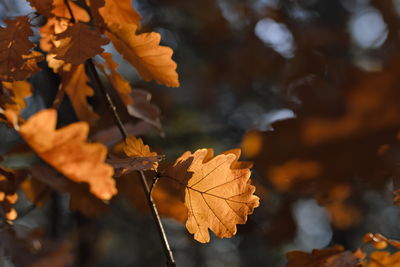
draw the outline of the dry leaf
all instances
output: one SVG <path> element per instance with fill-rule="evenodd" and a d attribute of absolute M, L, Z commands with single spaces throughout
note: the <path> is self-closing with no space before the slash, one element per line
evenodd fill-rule
<path fill-rule="evenodd" d="M 113 157 L 109 159 L 106 160 L 107 163 L 111 165 L 115 169 L 114 173 L 114 177 L 119 177 L 123 175 L 125 175 L 133 171 L 141 170 L 143 171 L 145 170 L 156 169 L 158 165 L 158 162 L 162 160 L 164 156 L 156 155 L 154 156 L 139 157 L 125 158 L 119 158 Z"/>
<path fill-rule="evenodd" d="M 151 169 L 156 170 L 158 167 L 158 161 L 162 160 L 162 156 L 158 156 L 156 152 L 151 152 L 149 146 L 144 144 L 141 138 L 136 138 L 133 136 L 129 136 L 125 141 L 125 145 L 123 149 L 125 153 L 129 158 L 111 158 L 106 161 L 116 169 L 115 173 L 115 177 L 118 177 L 133 171 L 136 170 L 147 170 Z"/>
<path fill-rule="evenodd" d="M 213 153 L 212 149 L 201 149 L 192 154 L 189 152 L 184 153 L 167 172 L 169 177 L 173 179 L 181 185 L 185 187 L 185 204 L 189 210 L 186 225 L 189 232 L 193 234 L 195 239 L 200 242 L 205 243 L 210 241 L 208 229 L 212 230 L 218 238 L 231 237 L 236 233 L 236 224 L 243 224 L 247 221 L 247 216 L 253 212 L 253 209 L 259 205 L 259 198 L 254 195 L 255 187 L 250 184 L 250 170 L 247 168 L 241 169 L 231 168 L 236 166 L 238 153 L 221 154 L 213 158 Z"/>
<path fill-rule="evenodd" d="M 124 104 L 127 105 L 132 104 L 132 99 L 129 95 L 132 91 L 132 89 L 128 81 L 125 80 L 121 74 L 117 71 L 118 65 L 112 58 L 112 54 L 110 53 L 103 53 L 100 55 L 105 61 L 104 66 L 100 64 L 96 64 L 101 70 L 109 79 L 114 88 L 119 94 Z M 110 71 L 106 72 L 106 67 Z"/>
<path fill-rule="evenodd" d="M 132 116 L 140 119 L 152 125 L 163 134 L 163 132 L 160 120 L 160 109 L 155 105 L 150 102 L 152 97 L 148 91 L 136 89 L 131 94 L 132 100 L 133 98 L 133 103 L 127 106 L 128 113 Z"/>
<path fill-rule="evenodd" d="M 374 234 L 370 233 L 368 233 L 364 235 L 363 242 L 366 243 L 370 243 L 377 249 L 383 249 L 387 247 L 387 244 L 389 244 L 398 249 L 400 249 L 400 241 L 392 239 L 390 239 L 378 233 Z"/>
<path fill-rule="evenodd" d="M 344 251 L 344 247 L 337 245 L 336 246 L 329 248 L 321 250 L 315 249 L 310 253 L 299 251 L 292 251 L 287 254 L 288 263 L 287 263 L 286 267 L 354 267 L 359 261 L 358 254 L 354 253 L 354 254 L 350 251 Z"/>
<path fill-rule="evenodd" d="M 375 251 L 375 252 L 370 253 L 368 261 L 362 266 L 369 267 L 400 267 L 400 252 L 395 252 L 397 253 L 391 254 L 386 251 Z"/>
<path fill-rule="evenodd" d="M 86 73 L 84 64 L 80 64 L 82 65 L 74 66 L 70 72 L 64 72 L 61 74 L 62 78 L 61 86 L 63 91 L 65 91 L 68 96 L 77 115 L 80 120 L 86 121 L 92 124 L 100 118 L 92 109 L 87 101 L 87 97 L 93 96 L 94 92 L 92 88 L 88 85 L 89 79 Z"/>
<path fill-rule="evenodd" d="M 21 16 L 11 20 L 5 20 L 5 24 L 9 25 L 5 28 L 0 28 L 0 34 L 1 38 L 0 43 L 0 79 L 4 81 L 9 81 L 24 80 L 40 69 L 35 64 L 43 59 L 41 53 L 31 50 L 35 46 L 28 38 L 33 35 L 28 16 Z"/>
<path fill-rule="evenodd" d="M 105 0 L 105 6 L 100 8 L 99 11 L 103 17 L 106 23 L 110 26 L 115 23 L 120 25 L 131 24 L 135 24 L 138 28 L 141 17 L 137 12 L 132 6 L 132 0 Z"/>
<path fill-rule="evenodd" d="M 130 157 L 147 157 L 155 156 L 158 154 L 155 152 L 151 152 L 149 146 L 144 144 L 141 138 L 137 138 L 133 136 L 130 136 L 125 140 L 126 144 L 124 150 L 125 154 Z"/>
<path fill-rule="evenodd" d="M 32 91 L 31 84 L 26 81 L 16 81 L 12 82 L 3 82 L 1 83 L 2 87 L 2 93 L 8 91 L 10 98 L 11 102 L 6 103 L 2 103 L 2 99 L 0 104 L 3 109 L 10 109 L 14 111 L 18 114 L 19 114 L 21 110 L 25 108 L 26 104 L 25 102 L 25 98 L 31 95 Z"/>
<path fill-rule="evenodd" d="M 83 23 L 77 23 L 68 27 L 66 31 L 63 32 L 56 35 L 56 40 L 60 40 L 60 45 L 49 52 L 56 54 L 55 59 L 62 60 L 66 63 L 71 63 L 72 65 L 76 65 L 83 64 L 86 60 L 95 56 L 103 52 L 105 50 L 100 46 L 106 45 L 109 41 L 101 36 L 101 32 L 95 28 L 87 25 Z"/>
<path fill-rule="evenodd" d="M 104 200 L 108 200 L 117 193 L 115 182 L 112 177 L 113 173 L 112 167 L 104 163 L 107 152 L 106 146 L 96 143 L 86 143 L 89 127 L 87 123 L 83 122 L 74 123 L 55 131 L 57 116 L 55 109 L 47 109 L 34 114 L 26 123 L 20 126 L 19 132 L 25 140 L 35 151 L 41 158 L 60 172 L 73 181 L 80 183 L 88 183 L 90 187 L 90 192 L 99 198 Z"/>
<path fill-rule="evenodd" d="M 133 24 L 124 24 L 122 25 L 114 24 L 110 26 L 110 31 L 106 33 L 119 53 L 136 69 L 141 78 L 147 81 L 155 80 L 157 82 L 164 85 L 172 87 L 179 87 L 178 75 L 176 71 L 177 64 L 172 59 L 173 50 L 171 48 L 159 45 L 160 41 L 160 34 L 153 32 L 136 35 L 137 25 Z"/>
<path fill-rule="evenodd" d="M 60 193 L 68 193 L 70 196 L 70 209 L 73 211 L 79 211 L 86 216 L 90 217 L 94 217 L 108 210 L 108 206 L 102 201 L 89 192 L 89 187 L 85 184 L 73 182 L 60 174 L 53 169 L 43 165 L 36 165 L 29 169 L 32 175 L 31 183 L 40 184 L 50 192 L 52 189 Z M 32 195 L 30 199 L 36 200 L 42 198 L 43 191 L 35 190 L 28 192 Z"/>

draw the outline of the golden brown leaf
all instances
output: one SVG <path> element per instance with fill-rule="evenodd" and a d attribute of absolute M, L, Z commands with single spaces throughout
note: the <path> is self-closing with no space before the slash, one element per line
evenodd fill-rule
<path fill-rule="evenodd" d="M 76 23 L 69 27 L 63 32 L 56 35 L 56 39 L 60 41 L 60 45 L 49 52 L 56 54 L 55 59 L 62 60 L 66 63 L 71 63 L 72 65 L 76 65 L 83 64 L 86 60 L 95 56 L 103 52 L 104 50 L 101 46 L 105 45 L 109 42 L 108 39 L 102 37 L 100 32 L 95 28 L 83 23 Z"/>
<path fill-rule="evenodd" d="M 9 81 L 24 80 L 38 70 L 36 63 L 42 60 L 41 53 L 31 50 L 35 45 L 28 39 L 33 33 L 27 16 L 22 16 L 11 20 L 5 20 L 8 26 L 5 28 L 0 28 L 0 36 L 2 37 L 0 40 L 0 79 L 4 81 Z"/>
<path fill-rule="evenodd" d="M 42 189 L 40 188 L 45 188 L 45 192 L 50 192 L 53 190 L 62 193 L 68 193 L 70 196 L 70 209 L 73 211 L 79 211 L 86 216 L 90 217 L 94 217 L 108 210 L 108 206 L 101 200 L 90 193 L 89 188 L 87 184 L 73 182 L 51 168 L 43 165 L 37 165 L 30 168 L 30 172 L 32 175 L 31 183 L 36 184 L 35 188 L 32 187 L 30 191 L 31 197 L 27 198 L 33 203 L 37 203 L 37 200 L 45 200 Z"/>
<path fill-rule="evenodd" d="M 387 244 L 389 244 L 398 249 L 400 249 L 400 241 L 392 239 L 390 239 L 378 233 L 374 234 L 370 233 L 368 233 L 364 235 L 363 240 L 364 243 L 370 243 L 377 249 L 383 249 L 387 247 Z"/>
<path fill-rule="evenodd" d="M 124 24 L 122 25 L 114 24 L 110 26 L 110 31 L 106 33 L 115 47 L 132 66 L 135 67 L 140 77 L 146 81 L 154 80 L 161 84 L 172 87 L 179 87 L 178 75 L 176 71 L 177 64 L 172 59 L 173 50 L 171 48 L 159 45 L 160 41 L 160 34 L 153 32 L 136 35 L 137 25 L 133 24 Z"/>
<path fill-rule="evenodd" d="M 157 153 L 155 152 L 151 152 L 149 146 L 144 144 L 141 138 L 137 138 L 133 136 L 130 136 L 125 140 L 126 144 L 123 149 L 125 153 L 128 157 L 135 158 L 139 158 L 144 162 L 140 164 L 144 166 L 145 166 L 149 164 L 152 164 L 152 169 L 157 169 L 158 167 L 158 162 L 162 159 L 157 157 Z"/>
<path fill-rule="evenodd" d="M 354 253 L 354 254 L 350 251 L 344 251 L 344 247 L 337 245 L 330 248 L 319 250 L 320 249 L 315 249 L 310 253 L 299 251 L 292 251 L 287 254 L 288 263 L 287 263 L 286 267 L 354 267 L 359 261 L 358 254 Z"/>
<path fill-rule="evenodd" d="M 101 70 L 109 79 L 115 89 L 119 94 L 122 100 L 125 105 L 128 105 L 133 103 L 132 99 L 129 94 L 133 91 L 128 81 L 125 80 L 121 74 L 117 71 L 118 65 L 112 58 L 112 54 L 110 53 L 102 53 L 101 56 L 105 61 L 104 66 L 100 64 L 96 64 Z M 110 71 L 106 72 L 106 67 Z"/>
<path fill-rule="evenodd" d="M 163 136 L 163 132 L 160 120 L 160 111 L 159 107 L 154 104 L 150 103 L 152 96 L 148 91 L 144 90 L 136 89 L 131 94 L 132 100 L 133 98 L 133 103 L 127 106 L 128 113 L 132 116 L 140 119 L 150 124 L 160 131 Z"/>
<path fill-rule="evenodd" d="M 397 253 L 391 254 L 386 251 L 375 251 L 370 254 L 369 257 L 368 261 L 366 262 L 364 266 L 367 267 L 400 267 L 400 252 L 395 252 Z"/>
<path fill-rule="evenodd" d="M 26 104 L 25 102 L 25 98 L 31 95 L 32 91 L 31 84 L 26 81 L 16 81 L 12 82 L 2 82 L 2 86 L 3 90 L 7 90 L 10 93 L 11 97 L 11 103 L 6 103 L 1 105 L 3 109 L 10 109 L 14 111 L 18 114 L 19 114 L 21 110 L 25 108 Z"/>
<path fill-rule="evenodd" d="M 55 130 L 57 115 L 55 110 L 51 109 L 47 109 L 34 114 L 27 122 L 20 127 L 19 132 L 25 140 L 35 151 L 41 158 L 60 172 L 73 181 L 80 183 L 88 183 L 90 187 L 90 192 L 99 198 L 104 200 L 108 200 L 117 193 L 115 182 L 112 177 L 113 173 L 112 167 L 104 163 L 107 152 L 106 146 L 96 143 L 91 144 L 86 142 L 89 128 L 87 123 L 81 122 L 71 124 L 59 130 Z"/>
<path fill-rule="evenodd" d="M 89 122 L 91 124 L 95 122 L 99 117 L 93 110 L 89 105 L 87 101 L 87 97 L 92 96 L 94 93 L 93 89 L 88 85 L 89 79 L 86 74 L 84 64 L 80 64 L 82 65 L 74 66 L 70 72 L 63 72 L 62 75 L 62 83 L 61 81 L 62 90 L 64 90 L 69 97 L 71 102 L 78 117 L 81 120 Z"/>
<path fill-rule="evenodd" d="M 259 198 L 253 194 L 255 190 L 254 186 L 250 185 L 250 171 L 248 168 L 242 169 L 233 168 L 236 164 L 238 154 L 221 154 L 213 158 L 213 153 L 212 149 L 199 149 L 193 154 L 186 152 L 179 158 L 168 172 L 168 176 L 176 181 L 185 188 L 185 204 L 189 210 L 186 225 L 189 232 L 193 234 L 195 239 L 200 242 L 205 243 L 210 241 L 208 229 L 212 230 L 218 238 L 231 237 L 236 233 L 236 224 L 245 224 L 247 217 L 259 204 Z"/>
<path fill-rule="evenodd" d="M 150 147 L 148 145 L 144 145 L 143 141 L 141 138 L 137 138 L 133 136 L 129 136 L 125 141 L 126 141 L 126 146 L 125 144 L 124 150 L 125 154 L 130 157 L 141 157 L 156 156 L 157 154 L 156 152 L 152 152 L 150 151 Z"/>
<path fill-rule="evenodd" d="M 132 0 L 105 0 L 105 6 L 100 8 L 99 11 L 103 17 L 106 23 L 110 26 L 115 23 L 120 25 L 131 24 L 135 24 L 138 28 L 141 17 L 137 12 L 132 6 Z"/>

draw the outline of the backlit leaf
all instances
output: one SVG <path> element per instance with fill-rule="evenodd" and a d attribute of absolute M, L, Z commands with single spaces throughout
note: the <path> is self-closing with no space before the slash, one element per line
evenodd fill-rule
<path fill-rule="evenodd" d="M 115 23 L 121 25 L 130 24 L 134 24 L 139 27 L 139 23 L 141 16 L 137 12 L 132 6 L 132 0 L 105 0 L 105 6 L 100 8 L 99 11 L 103 17 L 106 23 L 110 26 Z"/>
<path fill-rule="evenodd" d="M 146 81 L 154 80 L 161 84 L 172 87 L 179 87 L 178 75 L 176 71 L 177 64 L 172 59 L 173 50 L 171 48 L 159 45 L 161 39 L 160 34 L 153 32 L 136 35 L 137 25 L 133 24 L 124 24 L 122 25 L 114 24 L 110 26 L 110 32 L 105 32 L 110 39 L 115 47 L 131 65 L 135 67 L 140 77 Z"/>
<path fill-rule="evenodd" d="M 94 121 L 98 120 L 99 116 L 94 112 L 87 101 L 87 97 L 93 96 L 94 92 L 92 88 L 88 85 L 89 79 L 85 71 L 84 63 L 78 66 L 74 66 L 70 72 L 63 72 L 61 76 L 62 76 L 62 81 L 60 85 L 65 92 L 69 97 L 72 104 L 77 115 L 80 120 L 86 121 L 92 124 Z"/>
<path fill-rule="evenodd" d="M 195 239 L 200 242 L 205 243 L 210 241 L 208 229 L 212 230 L 216 236 L 221 238 L 225 237 L 229 238 L 236 234 L 236 224 L 245 224 L 247 217 L 259 204 L 259 198 L 254 195 L 255 187 L 250 184 L 250 170 L 246 168 L 241 169 L 237 167 L 238 154 L 237 151 L 225 154 L 221 154 L 213 158 L 213 151 L 210 149 L 200 149 L 193 154 L 189 152 L 184 153 L 175 163 L 172 168 L 168 170 L 168 176 L 173 179 L 185 188 L 185 204 L 188 209 L 188 218 L 186 222 L 186 226 L 189 232 L 193 234 Z"/>
<path fill-rule="evenodd" d="M 90 187 L 90 192 L 99 198 L 104 200 L 108 200 L 117 193 L 115 182 L 112 177 L 113 173 L 112 167 L 104 163 L 107 152 L 106 146 L 96 143 L 86 143 L 89 128 L 87 123 L 83 122 L 74 123 L 58 130 L 55 129 L 57 117 L 55 109 L 47 109 L 34 114 L 26 123 L 20 126 L 19 132 L 25 140 L 35 151 L 41 158 L 60 172 L 73 181 L 80 183 L 88 183 Z"/>

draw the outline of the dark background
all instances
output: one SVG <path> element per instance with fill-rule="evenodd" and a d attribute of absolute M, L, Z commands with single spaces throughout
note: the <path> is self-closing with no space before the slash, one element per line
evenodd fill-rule
<path fill-rule="evenodd" d="M 285 266 L 285 252 L 325 247 L 337 243 L 351 250 L 360 247 L 365 232 L 377 232 L 400 239 L 399 210 L 393 203 L 397 182 L 400 153 L 396 137 L 400 124 L 399 86 L 400 62 L 399 30 L 400 0 L 336 0 L 329 1 L 307 0 L 136 0 L 134 5 L 143 18 L 141 32 L 156 31 L 162 35 L 162 44 L 173 48 L 181 84 L 180 88 L 169 88 L 141 81 L 132 69 L 119 58 L 121 72 L 135 88 L 145 89 L 153 93 L 153 102 L 161 108 L 161 120 L 165 134 L 163 139 L 155 129 L 143 137 L 154 150 L 166 155 L 166 160 L 171 162 L 186 150 L 211 147 L 218 153 L 234 147 L 242 147 L 245 159 L 255 162 L 252 178 L 257 187 L 256 194 L 261 197 L 260 205 L 246 224 L 238 227 L 238 234 L 231 239 L 214 239 L 208 244 L 199 244 L 188 234 L 183 224 L 167 218 L 163 219 L 178 266 L 231 266 Z M 14 222 L 18 226 L 29 228 L 44 227 L 50 237 L 79 240 L 75 250 L 77 266 L 163 266 L 164 258 L 156 230 L 148 214 L 131 206 L 125 198 L 112 201 L 113 211 L 92 220 L 68 211 L 66 196 L 55 196 L 47 205 Z M 36 94 L 30 99 L 25 115 L 50 105 L 57 88 L 57 77 L 47 68 L 32 79 Z M 0 0 L 0 18 L 8 18 L 33 12 L 24 1 Z M 101 99 L 96 97 L 90 101 L 103 117 L 98 129 L 113 126 Z M 17 136 L 4 128 L 0 131 L 3 152 L 14 143 L 20 142 Z M 66 100 L 61 107 L 61 124 L 71 123 L 76 118 Z M 21 210 L 28 205 L 22 198 L 18 206 Z M 36 18 L 38 26 L 42 19 Z M 107 50 L 115 52 L 110 45 Z M 124 121 L 130 120 L 125 114 Z"/>

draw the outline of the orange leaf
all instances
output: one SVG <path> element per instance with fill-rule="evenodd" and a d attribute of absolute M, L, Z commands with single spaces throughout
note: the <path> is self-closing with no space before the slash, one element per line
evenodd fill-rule
<path fill-rule="evenodd" d="M 125 153 L 128 157 L 153 157 L 157 156 L 157 152 L 151 152 L 149 146 L 144 144 L 141 138 L 137 138 L 133 136 L 130 136 L 125 140 L 126 144 L 123 149 Z M 157 169 L 158 165 L 158 162 L 154 162 L 153 165 L 153 169 Z"/>
<path fill-rule="evenodd" d="M 28 16 L 22 16 L 11 20 L 5 20 L 9 27 L 4 28 L 0 28 L 0 79 L 4 81 L 9 81 L 24 80 L 34 73 L 39 70 L 36 63 L 42 60 L 42 54 L 36 51 L 30 51 L 35 46 L 28 38 L 33 35 L 29 21 Z"/>
<path fill-rule="evenodd" d="M 168 175 L 180 184 L 185 187 L 185 204 L 189 211 L 186 226 L 189 232 L 193 234 L 195 239 L 200 242 L 205 243 L 210 241 L 208 229 L 212 230 L 218 238 L 231 237 L 236 233 L 236 224 L 245 224 L 247 217 L 259 204 L 259 198 L 253 194 L 255 190 L 254 186 L 250 185 L 250 170 L 247 168 L 240 169 L 232 168 L 237 166 L 238 153 L 221 154 L 213 158 L 213 149 L 199 149 L 193 155 L 189 152 L 184 153 L 175 163 L 173 167 L 168 171 Z"/>
<path fill-rule="evenodd" d="M 86 142 L 89 128 L 87 123 L 81 122 L 71 124 L 59 130 L 55 130 L 57 115 L 55 110 L 51 109 L 47 109 L 34 114 L 27 122 L 20 127 L 19 132 L 25 140 L 35 151 L 41 158 L 71 180 L 79 183 L 83 182 L 89 184 L 91 193 L 103 200 L 108 200 L 117 193 L 115 182 L 112 177 L 113 173 L 112 167 L 104 163 L 107 152 L 106 146 L 96 143 L 91 144 Z"/>
<path fill-rule="evenodd" d="M 126 105 L 133 104 L 132 99 L 129 95 L 132 91 L 132 89 L 128 81 L 125 80 L 121 74 L 117 71 L 118 65 L 112 58 L 112 54 L 110 53 L 103 53 L 100 55 L 105 61 L 104 66 L 100 64 L 96 64 L 101 70 L 109 79 L 115 89 L 119 94 L 124 104 Z M 105 68 L 105 66 L 109 71 L 108 73 Z"/>
<path fill-rule="evenodd" d="M 86 184 L 73 182 L 51 168 L 43 165 L 37 165 L 30 168 L 30 172 L 32 175 L 31 183 L 36 184 L 36 189 L 39 186 L 46 189 L 44 190 L 29 190 L 30 198 L 27 198 L 36 204 L 39 200 L 44 202 L 45 198 L 44 193 L 53 191 L 51 189 L 61 193 L 68 193 L 70 196 L 70 209 L 74 211 L 79 211 L 86 216 L 91 217 L 97 216 L 101 212 L 108 210 L 108 206 L 102 201 L 89 192 L 89 186 Z"/>
<path fill-rule="evenodd" d="M 113 43 L 115 47 L 131 65 L 135 67 L 140 77 L 146 81 L 154 80 L 161 84 L 172 87 L 179 87 L 178 75 L 176 71 L 177 64 L 172 59 L 173 50 L 171 48 L 159 45 L 160 41 L 160 34 L 153 32 L 136 35 L 137 25 L 133 24 L 124 24 L 122 25 L 114 24 L 110 26 L 110 32 L 106 32 L 107 35 Z"/>
<path fill-rule="evenodd" d="M 376 252 L 372 252 L 369 256 L 369 259 L 364 266 L 367 267 L 400 267 L 400 252 L 395 252 L 397 253 L 391 254 L 386 251 L 374 251 Z"/>
<path fill-rule="evenodd" d="M 292 251 L 287 254 L 288 263 L 287 263 L 286 267 L 354 267 L 359 261 L 358 253 L 354 253 L 354 254 L 350 251 L 344 251 L 344 247 L 337 245 L 333 247 L 321 250 L 315 249 L 310 253 L 299 251 Z"/>
<path fill-rule="evenodd" d="M 10 109 L 14 111 L 18 114 L 19 114 L 22 109 L 25 108 L 26 104 L 25 102 L 25 98 L 31 95 L 32 89 L 30 83 L 29 83 L 25 81 L 16 81 L 12 82 L 2 82 L 2 83 L 3 90 L 7 90 L 10 93 L 11 97 L 11 103 L 5 103 L 4 105 L 0 105 L 5 109 Z"/>
<path fill-rule="evenodd" d="M 89 105 L 87 101 L 87 96 L 93 96 L 94 92 L 92 88 L 88 85 L 89 79 L 86 74 L 85 69 L 83 64 L 76 66 L 74 66 L 70 72 L 62 72 L 62 81 L 61 85 L 63 90 L 67 93 L 77 115 L 80 120 L 86 121 L 92 124 L 94 121 L 98 120 L 99 116 L 95 113 Z"/>
<path fill-rule="evenodd" d="M 130 24 L 134 24 L 139 27 L 139 23 L 141 16 L 137 12 L 132 6 L 132 0 L 105 0 L 105 6 L 100 8 L 99 11 L 103 17 L 107 25 L 111 25 L 115 23 L 121 25 Z"/>

